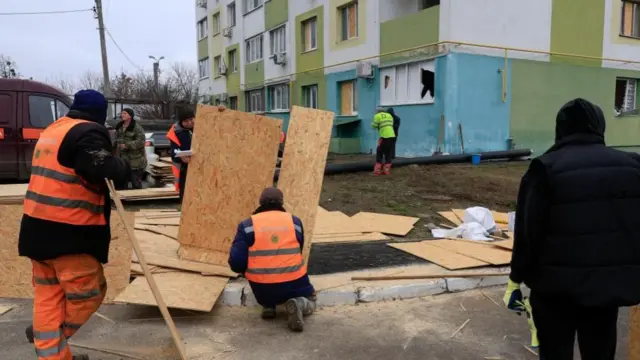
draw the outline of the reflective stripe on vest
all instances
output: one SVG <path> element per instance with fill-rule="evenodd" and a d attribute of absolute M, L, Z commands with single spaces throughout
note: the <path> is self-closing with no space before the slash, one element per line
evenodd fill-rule
<path fill-rule="evenodd" d="M 269 211 L 251 216 L 255 239 L 254 243 L 249 249 L 248 265 L 245 277 L 250 281 L 258 283 L 281 283 L 298 279 L 306 274 L 307 268 L 303 261 L 300 246 L 297 240 L 292 215 L 279 211 Z"/>
<path fill-rule="evenodd" d="M 175 191 L 180 191 L 180 181 L 179 183 L 180 176 L 181 162 L 172 161 L 172 171 L 174 178 Z M 171 127 L 166 136 L 169 141 L 175 143 L 179 148 L 181 145 L 181 143 L 175 132 L 175 128 L 176 124 L 171 126 Z M 172 156 L 173 158 L 173 153 Z"/>
<path fill-rule="evenodd" d="M 63 117 L 52 124 L 43 131 L 35 147 L 32 162 L 32 170 L 29 184 L 24 201 L 24 213 L 32 217 L 50 221 L 75 225 L 106 225 L 106 220 L 104 215 L 105 205 L 105 197 L 99 189 L 85 182 L 81 177 L 76 174 L 74 169 L 63 166 L 57 161 L 59 148 L 66 134 L 76 125 L 87 121 Z"/>

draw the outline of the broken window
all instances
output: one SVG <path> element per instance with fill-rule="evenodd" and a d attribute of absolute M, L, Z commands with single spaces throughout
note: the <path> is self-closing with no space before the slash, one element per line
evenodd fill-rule
<path fill-rule="evenodd" d="M 616 81 L 615 94 L 615 98 L 614 102 L 615 110 L 618 115 L 622 113 L 631 111 L 636 110 L 637 106 L 636 105 L 637 100 L 636 99 L 637 80 L 633 79 L 617 78 Z"/>
<path fill-rule="evenodd" d="M 383 105 L 433 103 L 435 96 L 435 60 L 428 60 L 381 69 L 381 93 L 380 104 Z"/>
<path fill-rule="evenodd" d="M 440 0 L 419 0 L 419 10 L 422 10 L 427 9 L 434 6 L 440 5 Z"/>

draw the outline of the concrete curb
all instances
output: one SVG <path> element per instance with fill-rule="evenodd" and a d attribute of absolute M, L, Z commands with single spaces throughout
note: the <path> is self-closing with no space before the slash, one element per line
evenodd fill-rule
<path fill-rule="evenodd" d="M 408 282 L 396 282 L 384 281 L 384 285 L 374 282 L 366 283 L 350 284 L 330 289 L 320 290 L 317 295 L 317 306 L 324 307 L 347 305 L 355 305 L 359 303 L 367 303 L 392 300 L 397 300 L 436 295 L 502 285 L 506 284 L 508 280 L 508 274 L 504 276 L 500 276 L 469 278 L 453 278 L 434 280 L 412 280 Z M 255 307 L 259 306 L 246 280 L 242 279 L 230 282 L 221 295 L 218 303 L 224 306 L 240 306 Z"/>

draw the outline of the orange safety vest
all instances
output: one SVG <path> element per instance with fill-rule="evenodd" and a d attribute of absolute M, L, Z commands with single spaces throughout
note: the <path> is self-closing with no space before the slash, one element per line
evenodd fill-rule
<path fill-rule="evenodd" d="M 257 283 L 281 283 L 295 280 L 300 278 L 306 274 L 307 268 L 304 263 L 299 243 L 297 240 L 292 215 L 282 211 L 269 211 L 251 216 L 255 238 L 254 244 L 249 248 L 247 269 L 245 275 L 247 280 Z"/>
<path fill-rule="evenodd" d="M 31 175 L 24 202 L 24 214 L 36 218 L 61 223 L 76 225 L 106 225 L 106 220 L 104 215 L 105 205 L 105 196 L 98 188 L 89 184 L 77 174 L 74 169 L 63 166 L 57 160 L 60 146 L 65 136 L 74 126 L 88 121 L 63 117 L 50 125 L 42 132 L 36 144 L 32 160 Z"/>
<path fill-rule="evenodd" d="M 182 163 L 177 161 L 172 161 L 172 172 L 174 177 L 175 191 L 179 191 L 180 187 L 180 171 Z M 175 132 L 175 123 L 170 129 L 166 136 L 168 140 L 174 143 L 179 147 L 181 146 L 181 143 Z"/>

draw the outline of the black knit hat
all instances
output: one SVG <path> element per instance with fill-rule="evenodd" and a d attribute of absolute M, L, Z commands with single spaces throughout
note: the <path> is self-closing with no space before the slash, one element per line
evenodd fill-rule
<path fill-rule="evenodd" d="M 282 191 L 277 188 L 273 187 L 269 187 L 264 190 L 261 195 L 259 201 L 260 205 L 283 205 L 283 195 Z"/>
<path fill-rule="evenodd" d="M 195 117 L 195 115 L 194 111 L 188 108 L 184 108 L 179 110 L 177 115 L 179 122 L 181 122 L 182 123 L 184 121 Z"/>
<path fill-rule="evenodd" d="M 135 114 L 133 110 L 134 109 L 129 108 L 125 108 L 121 110 L 123 111 L 121 112 L 125 112 L 128 113 L 132 120 L 134 119 Z"/>

